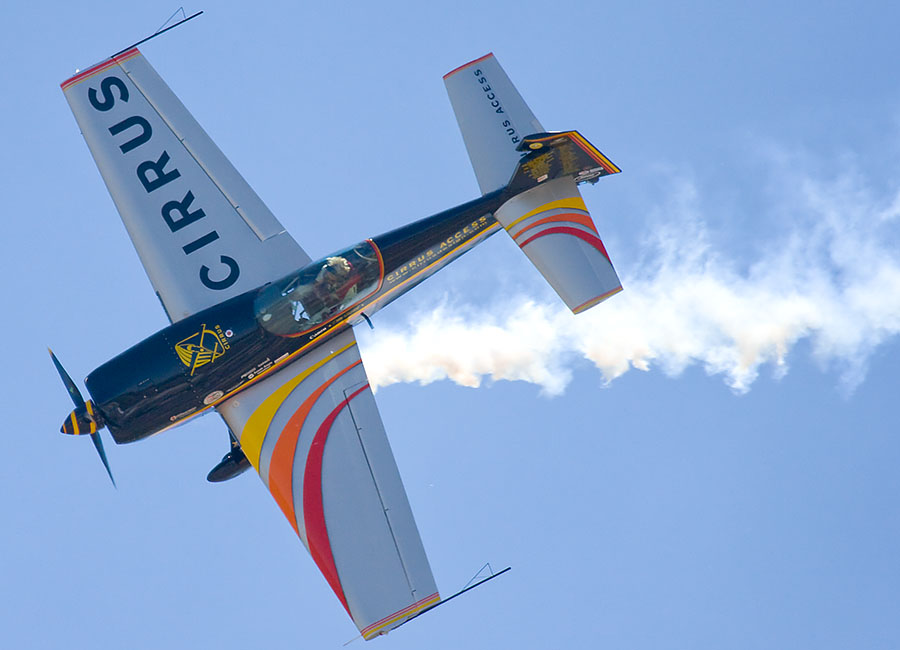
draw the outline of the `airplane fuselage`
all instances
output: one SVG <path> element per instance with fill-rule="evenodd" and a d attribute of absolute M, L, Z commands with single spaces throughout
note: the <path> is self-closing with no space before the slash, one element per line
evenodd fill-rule
<path fill-rule="evenodd" d="M 389 232 L 312 263 L 294 273 L 192 315 L 157 332 L 91 372 L 85 381 L 96 408 L 117 443 L 133 442 L 176 425 L 211 408 L 338 333 L 370 316 L 500 228 L 492 213 L 509 198 L 504 191 L 499 191 Z"/>

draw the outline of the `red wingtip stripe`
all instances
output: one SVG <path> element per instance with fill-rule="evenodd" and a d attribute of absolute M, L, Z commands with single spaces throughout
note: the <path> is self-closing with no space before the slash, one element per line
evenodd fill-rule
<path fill-rule="evenodd" d="M 493 55 L 490 52 L 485 55 L 462 65 L 443 75 L 443 79 L 447 79 L 447 78 L 464 69 L 470 66 L 480 62 Z"/>
<path fill-rule="evenodd" d="M 132 58 L 140 54 L 138 48 L 133 48 L 125 52 L 109 59 L 77 74 L 61 83 L 60 85 L 63 90 L 67 89 L 71 86 L 81 81 L 121 62 Z"/>

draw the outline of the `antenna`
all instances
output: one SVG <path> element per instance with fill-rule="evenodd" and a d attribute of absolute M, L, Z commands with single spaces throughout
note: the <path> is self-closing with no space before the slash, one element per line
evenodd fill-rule
<path fill-rule="evenodd" d="M 195 13 L 167 27 L 164 26 L 170 22 L 180 11 L 183 16 L 185 12 L 182 6 L 168 18 L 158 30 L 149 36 L 130 45 L 113 54 L 110 58 L 114 58 L 119 55 L 160 35 L 185 23 L 202 14 L 202 10 Z"/>

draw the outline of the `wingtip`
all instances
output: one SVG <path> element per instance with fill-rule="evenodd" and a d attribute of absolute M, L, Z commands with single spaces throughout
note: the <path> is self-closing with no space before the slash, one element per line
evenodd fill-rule
<path fill-rule="evenodd" d="M 493 52 L 489 52 L 484 55 L 466 63 L 452 70 L 444 75 L 442 76 L 445 80 L 455 74 L 462 70 L 487 58 L 493 56 Z"/>

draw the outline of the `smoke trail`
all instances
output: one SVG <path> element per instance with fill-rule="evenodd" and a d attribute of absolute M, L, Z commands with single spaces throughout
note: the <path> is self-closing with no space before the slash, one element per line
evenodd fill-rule
<path fill-rule="evenodd" d="M 709 374 L 720 375 L 735 392 L 747 392 L 763 366 L 770 364 L 777 376 L 787 372 L 788 353 L 799 340 L 809 338 L 814 355 L 823 365 L 838 367 L 844 387 L 850 391 L 864 379 L 868 357 L 879 344 L 900 332 L 900 195 L 875 197 L 863 179 L 851 173 L 826 182 L 794 174 L 767 210 L 765 224 L 781 219 L 780 234 L 752 238 L 763 252 L 755 262 L 742 268 L 713 250 L 709 229 L 697 208 L 697 192 L 685 181 L 663 211 L 670 226 L 654 229 L 654 239 L 644 243 L 637 261 L 630 266 L 619 261 L 625 291 L 577 318 L 566 311 L 561 302 L 538 302 L 525 296 L 479 309 L 453 304 L 446 298 L 412 325 L 376 329 L 363 352 L 373 386 L 415 381 L 425 383 L 446 378 L 466 386 L 478 386 L 482 380 L 522 380 L 537 384 L 548 394 L 562 393 L 571 377 L 570 367 L 582 358 L 594 363 L 607 383 L 633 368 L 645 371 L 655 367 L 673 377 L 692 364 L 701 364 Z"/>

